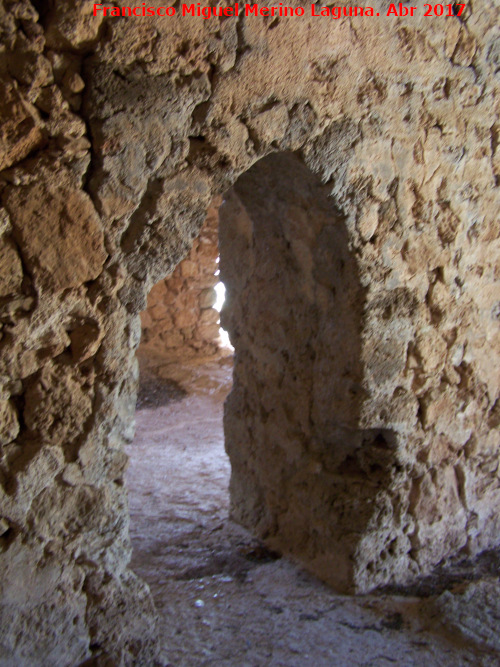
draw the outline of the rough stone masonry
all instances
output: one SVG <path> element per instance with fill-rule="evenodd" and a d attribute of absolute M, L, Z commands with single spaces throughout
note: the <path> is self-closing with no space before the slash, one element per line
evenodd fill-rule
<path fill-rule="evenodd" d="M 385 16 L 389 3 L 381 2 L 380 16 L 347 17 L 337 20 L 307 16 L 96 17 L 88 0 L 0 0 L 0 307 L 1 420 L 0 499 L 1 665 L 154 664 L 156 649 L 155 610 L 147 587 L 127 568 L 130 556 L 123 442 L 132 438 L 140 319 L 150 287 L 174 269 L 196 239 L 212 198 L 230 190 L 221 227 L 222 269 L 230 297 L 224 317 L 236 349 L 235 385 L 226 407 L 226 444 L 232 463 L 231 493 L 234 516 L 279 549 L 296 555 L 307 567 L 345 591 L 367 591 L 385 583 L 404 583 L 419 577 L 452 554 L 478 552 L 499 543 L 499 242 L 499 10 L 495 0 L 469 1 L 460 16 Z"/>
<path fill-rule="evenodd" d="M 221 201 L 219 196 L 209 206 L 206 219 L 188 255 L 177 266 L 171 275 L 156 284 L 148 294 L 147 307 L 141 314 L 141 351 L 166 356 L 170 359 L 182 359 L 188 356 L 213 355 L 217 353 L 221 344 L 219 329 L 219 312 L 213 307 L 216 303 L 217 294 L 214 288 L 219 281 L 218 272 L 218 226 L 219 220 L 218 211 Z"/>

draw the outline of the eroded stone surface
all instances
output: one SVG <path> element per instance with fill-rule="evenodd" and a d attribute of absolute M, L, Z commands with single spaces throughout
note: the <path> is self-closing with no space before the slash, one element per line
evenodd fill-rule
<path fill-rule="evenodd" d="M 61 169 L 56 171 L 42 170 L 37 181 L 24 187 L 19 185 L 6 189 L 4 196 L 5 206 L 10 215 L 14 238 L 22 248 L 27 270 L 34 277 L 40 288 L 55 291 L 73 288 L 98 277 L 102 270 L 106 255 L 104 248 L 102 227 L 91 201 L 87 194 L 81 190 L 80 184 L 72 182 L 71 175 Z"/>
<path fill-rule="evenodd" d="M 1 129 L 0 142 L 0 169 L 4 169 L 26 157 L 32 150 L 39 148 L 43 141 L 43 137 L 35 110 L 21 96 L 14 80 L 0 82 L 0 96 L 2 100 L 0 108 Z"/>
<path fill-rule="evenodd" d="M 454 633 L 466 644 L 475 644 L 483 654 L 486 662 L 488 655 L 498 657 L 500 653 L 499 632 L 499 580 L 495 578 L 458 586 L 454 590 L 445 592 L 435 599 L 429 601 L 426 606 L 436 628 L 444 628 L 450 635 Z"/>
<path fill-rule="evenodd" d="M 462 315 L 464 304 L 459 298 L 456 327 L 449 325 L 453 301 L 444 278 L 431 273 L 425 262 L 409 276 L 403 249 L 398 267 L 377 285 L 373 280 L 373 243 L 353 242 L 340 205 L 293 154 L 267 157 L 240 178 L 221 210 L 221 272 L 229 293 L 222 319 L 236 347 L 235 386 L 225 408 L 226 445 L 232 462 L 232 495 L 234 516 L 279 548 L 298 556 L 312 571 L 342 589 L 364 590 L 391 582 L 407 583 L 461 549 L 477 550 L 477 522 L 485 520 L 499 493 L 495 482 L 482 489 L 482 501 L 463 494 L 482 462 L 469 451 L 470 441 L 496 442 L 498 436 L 477 413 L 487 394 L 487 387 L 472 380 L 465 400 L 464 380 L 473 370 L 460 354 L 452 356 L 464 334 Z M 425 234 L 409 225 L 403 245 L 421 241 Z M 496 338 L 489 313 L 481 326 Z M 393 245 L 403 232 L 389 231 L 386 244 Z M 436 316 L 434 293 L 447 302 Z M 495 543 L 496 519 L 490 525 L 491 544 Z M 469 309 L 467 317 L 481 317 L 480 312 Z"/>

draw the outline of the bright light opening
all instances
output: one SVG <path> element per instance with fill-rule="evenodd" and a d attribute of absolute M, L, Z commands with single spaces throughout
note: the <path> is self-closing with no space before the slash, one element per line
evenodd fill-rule
<path fill-rule="evenodd" d="M 216 293 L 217 297 L 216 301 L 214 305 L 214 309 L 220 312 L 224 303 L 225 299 L 225 287 L 223 283 L 219 281 L 214 288 Z"/>
<path fill-rule="evenodd" d="M 213 307 L 216 310 L 220 313 L 224 304 L 225 300 L 225 295 L 226 291 L 224 283 L 220 281 L 215 285 L 214 289 L 217 297 Z M 230 342 L 229 336 L 227 331 L 221 327 L 219 329 L 219 334 L 221 347 L 229 348 L 232 350 L 234 349 Z M 218 268 L 214 275 L 219 277 L 220 271 Z M 217 263 L 219 263 L 219 258 L 217 258 Z"/>

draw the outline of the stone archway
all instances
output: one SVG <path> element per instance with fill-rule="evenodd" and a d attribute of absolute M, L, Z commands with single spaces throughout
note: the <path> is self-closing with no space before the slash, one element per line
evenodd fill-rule
<path fill-rule="evenodd" d="M 305 164 L 327 185 L 341 214 L 364 298 L 360 344 L 363 399 L 358 408 L 357 429 L 374 430 L 372 447 L 393 469 L 356 549 L 355 586 L 361 590 L 384 581 L 423 574 L 446 557 L 465 549 L 471 554 L 499 543 L 498 433 L 499 379 L 494 360 L 498 346 L 498 293 L 495 268 L 498 249 L 498 114 L 495 107 L 498 31 L 495 1 L 487 0 L 461 19 L 356 17 L 348 20 L 243 18 L 159 20 L 93 17 L 88 2 L 52 3 L 41 19 L 29 0 L 7 2 L 0 18 L 5 44 L 2 54 L 2 111 L 9 127 L 1 141 L 2 354 L 1 565 L 3 650 L 10 660 L 29 665 L 34 656 L 44 665 L 106 659 L 127 664 L 152 661 L 155 650 L 154 610 L 146 587 L 130 573 L 123 443 L 132 430 L 135 387 L 134 353 L 140 332 L 138 316 L 149 288 L 175 266 L 196 236 L 211 198 L 227 190 L 253 164 L 273 151 L 300 151 Z M 372 458 L 346 461 L 345 478 L 354 479 L 372 465 Z M 273 523 L 264 518 L 261 530 L 273 532 Z M 268 483 L 266 502 L 276 503 Z"/>
<path fill-rule="evenodd" d="M 360 409 L 363 397 L 363 377 L 361 345 L 365 291 L 360 283 L 356 259 L 351 251 L 344 217 L 329 192 L 296 155 L 282 152 L 262 159 L 238 179 L 220 210 L 221 273 L 229 295 L 223 315 L 235 347 L 234 386 L 225 408 L 225 438 L 232 465 L 231 494 L 233 515 L 275 547 L 297 556 L 315 572 L 344 590 L 352 585 L 352 532 L 361 533 L 365 521 L 359 487 L 349 489 L 349 466 L 356 466 L 355 455 L 366 433 L 359 429 Z M 357 476 L 360 481 L 364 474 L 358 464 Z M 357 510 L 352 503 L 352 495 L 357 495 Z M 366 469 L 365 482 L 371 473 Z"/>
<path fill-rule="evenodd" d="M 369 395 L 368 365 L 363 347 L 370 338 L 366 315 L 367 287 L 361 284 L 360 268 L 351 244 L 344 215 L 325 187 L 296 154 L 282 153 L 267 156 L 242 175 L 226 197 L 220 212 L 221 273 L 229 294 L 223 315 L 235 347 L 234 387 L 226 403 L 225 420 L 226 447 L 232 463 L 231 494 L 233 516 L 275 547 L 296 556 L 312 571 L 341 590 L 366 590 L 389 581 L 401 581 L 413 576 L 408 562 L 410 522 L 404 520 L 407 504 L 401 496 L 397 479 L 402 437 L 400 431 L 414 426 L 417 407 L 406 411 L 407 423 L 396 430 L 377 415 L 368 421 L 365 416 Z M 383 363 L 377 371 L 388 376 L 392 373 Z M 395 409 L 389 403 L 380 407 L 388 415 Z"/>

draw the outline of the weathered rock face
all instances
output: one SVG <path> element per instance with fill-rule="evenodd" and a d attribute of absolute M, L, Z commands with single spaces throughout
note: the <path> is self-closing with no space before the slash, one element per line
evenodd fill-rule
<path fill-rule="evenodd" d="M 2 661 L 6 664 L 74 665 L 89 658 L 119 664 L 154 664 L 155 613 L 146 587 L 128 572 L 129 550 L 122 442 L 132 434 L 140 318 L 149 289 L 173 269 L 197 237 L 211 199 L 226 190 L 259 159 L 278 151 L 277 165 L 302 183 L 284 183 L 264 161 L 236 185 L 236 222 L 225 224 L 228 245 L 239 259 L 240 278 L 226 253 L 232 305 L 227 317 L 237 351 L 236 386 L 227 411 L 228 446 L 234 467 L 232 487 L 234 512 L 255 530 L 303 558 L 311 568 L 345 588 L 367 589 L 387 581 L 417 576 L 461 548 L 473 553 L 498 542 L 500 497 L 498 477 L 499 378 L 494 361 L 499 349 L 498 236 L 498 11 L 494 0 L 486 0 L 460 18 L 258 18 L 93 18 L 89 2 L 0 1 L 1 132 L 0 136 L 1 362 L 0 555 Z M 271 311 L 263 296 L 276 302 L 271 275 L 284 291 L 267 331 L 258 313 Z M 271 221 L 251 191 L 258 186 L 277 215 Z M 331 549 L 340 549 L 336 574 L 331 575 Z M 258 277 L 263 294 L 242 281 Z M 279 183 L 290 204 L 273 189 Z"/>
<path fill-rule="evenodd" d="M 463 350 L 473 343 L 464 329 L 463 303 L 455 311 L 450 291 L 467 283 L 466 275 L 456 272 L 451 290 L 436 268 L 429 269 L 430 256 L 411 269 L 402 245 L 394 260 L 396 275 L 387 270 L 388 283 L 373 280 L 374 260 L 400 241 L 407 247 L 436 245 L 435 226 L 425 231 L 412 225 L 403 230 L 397 219 L 384 220 L 376 203 L 372 233 L 368 242 L 349 233 L 348 219 L 339 203 L 296 155 L 283 153 L 264 158 L 238 179 L 221 209 L 221 272 L 229 293 L 222 315 L 236 349 L 233 391 L 226 404 L 225 426 L 226 447 L 232 463 L 231 497 L 234 516 L 278 548 L 295 555 L 311 570 L 340 589 L 362 591 L 389 583 L 407 583 L 460 549 L 475 550 L 484 547 L 487 533 L 494 544 L 498 527 L 490 511 L 499 500 L 493 474 L 490 488 L 472 492 L 470 485 L 483 458 L 477 449 L 491 451 L 493 464 L 497 432 L 487 426 L 489 400 L 484 400 L 484 414 L 479 407 L 489 391 L 463 380 L 481 356 L 476 352 L 464 363 Z M 478 328 L 495 333 L 491 313 L 474 312 Z M 437 318 L 431 296 L 438 289 L 446 302 Z M 473 451 L 471 444 L 483 442 Z"/>
<path fill-rule="evenodd" d="M 141 313 L 141 351 L 161 353 L 172 359 L 198 355 L 210 355 L 216 353 L 219 347 L 219 312 L 213 307 L 216 302 L 217 296 L 214 286 L 219 282 L 218 274 L 218 209 L 221 199 L 217 198 L 209 207 L 207 217 L 199 234 L 186 258 L 182 260 L 171 275 L 153 287 L 148 296 L 147 309 Z"/>

